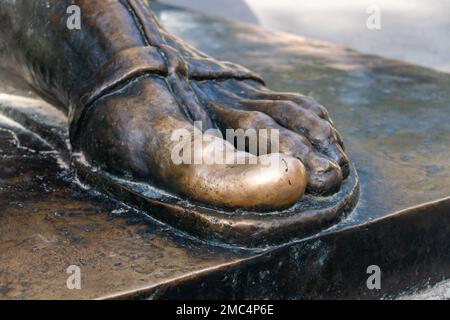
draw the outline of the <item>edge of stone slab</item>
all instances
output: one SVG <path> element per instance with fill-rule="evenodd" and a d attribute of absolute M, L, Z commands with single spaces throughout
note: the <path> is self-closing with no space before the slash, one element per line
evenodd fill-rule
<path fill-rule="evenodd" d="M 364 256 L 346 256 L 349 261 L 357 258 L 356 265 L 353 270 L 344 270 L 348 273 L 359 274 L 351 279 L 343 278 L 338 269 L 345 268 L 338 265 L 331 269 L 329 264 L 335 262 L 318 263 L 324 258 L 319 254 L 326 241 L 333 244 L 335 250 L 343 249 L 353 251 L 346 244 L 346 237 L 353 239 L 352 237 L 385 240 L 384 247 L 390 248 L 391 239 L 379 237 L 379 230 L 385 230 L 385 224 L 394 225 L 389 231 L 402 235 L 397 239 L 407 248 L 410 240 L 404 236 L 411 227 L 425 227 L 420 223 L 426 220 L 434 221 L 444 214 L 450 216 L 450 196 L 408 208 L 373 220 L 369 222 L 351 226 L 338 230 L 329 231 L 307 238 L 282 245 L 249 258 L 194 273 L 154 286 L 145 287 L 99 298 L 103 299 L 180 299 L 184 296 L 189 296 L 193 299 L 259 299 L 263 297 L 273 299 L 397 299 L 427 288 L 450 278 L 450 269 L 445 267 L 445 261 L 439 261 L 435 255 L 422 255 L 428 251 L 427 245 L 412 247 L 410 251 L 392 261 L 384 262 L 388 265 L 382 269 L 382 290 L 369 290 L 366 286 L 366 281 L 369 276 L 360 266 L 383 258 L 383 253 L 377 251 L 383 244 L 373 241 L 367 243 L 373 250 L 364 249 Z M 301 264 L 288 272 L 284 269 L 277 270 L 271 265 L 294 264 L 292 255 L 296 251 L 299 259 L 303 259 Z M 448 225 L 437 225 L 440 232 L 438 241 L 446 238 Z M 240 291 L 233 287 L 243 283 L 252 283 L 252 287 Z M 449 254 L 448 246 L 436 249 L 444 257 Z M 427 235 L 433 244 L 438 237 L 431 229 Z M 420 263 L 408 263 L 412 254 Z M 397 274 L 400 267 L 405 269 L 406 274 Z M 214 292 L 215 288 L 220 288 L 220 293 Z M 264 278 L 260 279 L 261 272 L 265 274 Z M 395 229 L 401 224 L 401 230 Z"/>

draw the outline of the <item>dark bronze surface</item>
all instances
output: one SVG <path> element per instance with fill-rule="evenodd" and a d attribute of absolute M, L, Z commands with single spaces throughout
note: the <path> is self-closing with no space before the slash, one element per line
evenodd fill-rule
<path fill-rule="evenodd" d="M 0 201 L 2 209 L 0 216 L 0 294 L 2 298 L 87 298 L 120 297 L 170 298 L 179 297 L 283 297 L 298 298 L 331 297 L 367 297 L 395 296 L 404 291 L 413 290 L 448 278 L 449 263 L 448 231 L 450 206 L 447 200 L 410 210 L 367 224 L 370 220 L 449 195 L 449 123 L 442 120 L 449 116 L 448 75 L 382 58 L 361 55 L 343 48 L 244 25 L 233 24 L 178 10 L 159 7 L 158 12 L 162 21 L 167 28 L 209 54 L 246 65 L 261 74 L 272 88 L 285 91 L 303 91 L 327 106 L 346 139 L 348 153 L 356 160 L 362 186 L 361 201 L 347 219 L 329 231 L 303 241 L 295 241 L 277 248 L 256 252 L 206 245 L 98 194 L 88 192 L 74 183 L 69 172 L 59 166 L 51 150 L 33 137 L 2 122 L 1 129 Z M 386 281 L 381 291 L 368 291 L 365 286 L 368 264 L 380 264 Z M 66 268 L 73 264 L 80 265 L 82 272 L 82 291 L 66 289 Z M 24 93 L 15 87 L 10 87 L 2 78 L 2 88 L 15 94 Z M 19 132 L 16 139 L 10 130 Z"/>

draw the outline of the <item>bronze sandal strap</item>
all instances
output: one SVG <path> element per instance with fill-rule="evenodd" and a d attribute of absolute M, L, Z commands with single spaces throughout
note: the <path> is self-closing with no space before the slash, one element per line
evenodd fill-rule
<path fill-rule="evenodd" d="M 81 102 L 86 105 L 90 103 L 94 100 L 106 90 L 120 83 L 137 75 L 148 73 L 154 73 L 162 75 L 167 75 L 168 69 L 164 59 L 157 48 L 149 46 L 145 46 L 141 47 L 135 47 L 121 51 L 101 67 L 95 76 L 96 81 L 95 85 L 87 90 Z"/>
<path fill-rule="evenodd" d="M 251 79 L 259 82 L 264 83 L 261 77 L 255 73 L 245 68 L 229 62 L 216 61 L 216 60 L 207 58 L 194 49 L 192 50 L 189 49 L 192 55 L 183 55 L 182 59 L 188 64 L 188 76 L 190 79 L 201 80 L 239 79 Z M 150 45 L 157 47 L 164 51 L 172 52 L 174 50 L 167 45 L 161 33 L 161 28 L 156 18 L 149 8 L 147 1 L 141 0 L 123 0 L 125 4 L 135 16 L 141 30 Z M 177 59 L 174 59 L 176 68 L 181 65 Z M 172 62 L 170 58 L 169 56 L 169 62 Z M 176 52 L 174 53 L 179 56 Z"/>
<path fill-rule="evenodd" d="M 144 46 L 131 48 L 121 51 L 106 63 L 100 67 L 98 72 L 94 75 L 95 83 L 84 89 L 84 93 L 80 100 L 80 106 L 73 109 L 69 116 L 70 130 L 70 136 L 73 142 L 77 134 L 78 125 L 84 113 L 86 108 L 90 106 L 95 100 L 107 93 L 117 86 L 123 84 L 137 76 L 145 74 L 157 74 L 165 76 L 169 73 L 166 62 L 162 56 L 159 49 L 151 46 Z"/>
<path fill-rule="evenodd" d="M 217 80 L 224 79 L 249 79 L 264 83 L 263 79 L 257 74 L 243 67 L 233 63 L 225 61 L 220 61 L 212 59 L 200 57 L 197 58 L 189 57 L 185 59 L 188 61 L 189 69 L 188 71 L 190 79 L 201 80 L 208 80 L 212 79 Z"/>

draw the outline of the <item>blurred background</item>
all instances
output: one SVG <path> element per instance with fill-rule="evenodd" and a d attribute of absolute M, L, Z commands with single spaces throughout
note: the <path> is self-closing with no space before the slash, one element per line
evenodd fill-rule
<path fill-rule="evenodd" d="M 352 48 L 364 53 L 380 55 L 391 58 L 403 60 L 446 72 L 450 72 L 450 0 L 444 0 L 265 0 L 158 0 L 159 2 L 202 12 L 212 16 L 221 17 L 247 23 L 257 24 L 267 28 L 293 33 L 303 36 L 339 44 Z M 380 10 L 380 29 L 369 29 L 366 22 L 372 15 L 374 6 Z"/>

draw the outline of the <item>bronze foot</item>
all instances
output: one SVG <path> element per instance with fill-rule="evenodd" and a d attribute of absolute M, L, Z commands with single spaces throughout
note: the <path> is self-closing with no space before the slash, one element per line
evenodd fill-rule
<path fill-rule="evenodd" d="M 28 1 L 24 0 L 0 5 L 0 13 L 4 18 L 0 26 L 13 32 L 2 31 L 0 41 L 8 48 L 3 54 L 7 63 L 45 98 L 65 111 L 70 118 L 70 138 L 74 152 L 81 152 L 91 164 L 111 173 L 136 180 L 148 182 L 192 200 L 218 206 L 268 211 L 288 208 L 298 201 L 306 192 L 315 195 L 329 195 L 337 192 L 349 172 L 349 163 L 342 142 L 326 110 L 312 99 L 298 94 L 273 92 L 267 89 L 259 76 L 235 64 L 217 61 L 190 47 L 164 30 L 159 24 L 146 3 L 140 0 L 105 1 L 101 0 Z M 171 156 L 175 143 L 171 138 L 175 130 L 185 129 L 195 137 L 194 121 L 200 121 L 204 130 L 216 128 L 223 132 L 229 129 L 279 130 L 279 154 L 251 153 L 247 146 L 241 149 L 213 136 L 199 146 L 190 145 L 195 153 L 199 147 L 207 158 L 213 146 L 233 158 L 257 158 L 257 164 L 175 164 Z M 77 4 L 81 9 L 83 23 L 80 30 L 68 30 L 65 21 L 67 6 Z M 261 160 L 273 159 L 277 165 L 266 167 Z"/>

